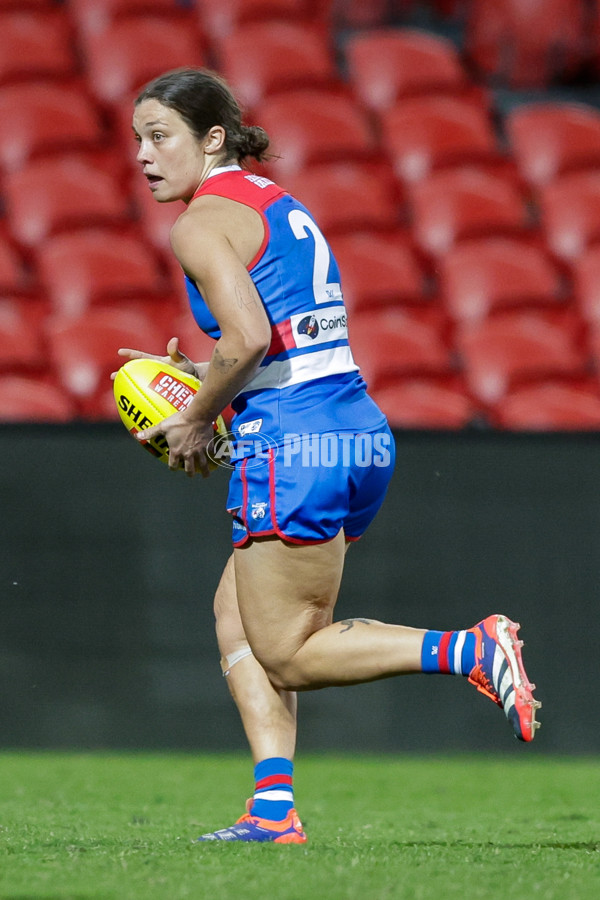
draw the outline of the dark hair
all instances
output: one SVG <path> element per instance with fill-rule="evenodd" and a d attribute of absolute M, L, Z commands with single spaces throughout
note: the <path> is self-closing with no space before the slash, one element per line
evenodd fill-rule
<path fill-rule="evenodd" d="M 180 68 L 163 74 L 146 85 L 135 100 L 135 106 L 148 99 L 154 99 L 179 113 L 195 135 L 201 140 L 214 125 L 221 125 L 226 131 L 225 148 L 229 158 L 236 158 L 240 163 L 247 155 L 259 161 L 264 159 L 269 145 L 269 137 L 261 127 L 242 125 L 242 113 L 238 103 L 226 82 L 217 74 L 206 69 Z"/>

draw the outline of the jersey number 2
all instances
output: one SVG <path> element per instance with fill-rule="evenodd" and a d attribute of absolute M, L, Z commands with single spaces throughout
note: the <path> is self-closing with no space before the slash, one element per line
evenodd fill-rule
<path fill-rule="evenodd" d="M 313 278 L 313 292 L 316 305 L 329 302 L 340 298 L 340 283 L 327 283 L 330 263 L 330 252 L 325 238 L 313 220 L 303 210 L 295 209 L 289 213 L 288 220 L 295 238 L 299 240 L 306 239 L 310 232 L 314 241 Z"/>

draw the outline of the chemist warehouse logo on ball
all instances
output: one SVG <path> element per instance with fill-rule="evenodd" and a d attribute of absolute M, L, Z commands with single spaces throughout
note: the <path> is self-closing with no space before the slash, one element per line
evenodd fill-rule
<path fill-rule="evenodd" d="M 278 457 L 285 467 L 317 468 L 350 467 L 388 467 L 391 463 L 390 445 L 392 439 L 389 432 L 363 433 L 285 434 L 282 441 L 278 443 L 258 429 L 252 431 L 253 422 L 240 425 L 239 435 L 218 435 L 209 444 L 207 452 L 213 464 L 227 468 L 234 468 L 236 462 L 246 459 L 246 467 L 254 468 L 268 464 L 271 459 Z"/>

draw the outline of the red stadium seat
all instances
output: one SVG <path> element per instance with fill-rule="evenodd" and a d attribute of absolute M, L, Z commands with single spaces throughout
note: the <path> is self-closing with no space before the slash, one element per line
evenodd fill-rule
<path fill-rule="evenodd" d="M 456 321 L 465 322 L 481 319 L 498 310 L 525 307 L 559 308 L 564 303 L 563 284 L 558 270 L 543 250 L 526 242 L 502 237 L 465 241 L 450 249 L 439 261 L 439 286 L 446 310 Z"/>
<path fill-rule="evenodd" d="M 455 47 L 449 40 L 418 30 L 390 28 L 354 33 L 345 44 L 345 56 L 350 80 L 356 97 L 367 107 L 378 113 L 388 109 L 398 100 L 411 95 L 449 93 L 460 94 L 468 86 L 468 80 Z"/>
<path fill-rule="evenodd" d="M 546 185 L 539 192 L 538 200 L 541 212 L 541 222 L 548 246 L 556 256 L 567 262 L 575 261 L 590 244 L 600 239 L 600 173 L 596 171 L 586 171 L 569 174 Z"/>
<path fill-rule="evenodd" d="M 282 178 L 282 186 L 303 203 L 311 212 L 326 236 L 358 230 L 398 228 L 401 210 L 391 168 L 355 162 L 342 162 L 312 166 L 296 174 L 289 174 Z"/>
<path fill-rule="evenodd" d="M 355 313 L 378 309 L 399 307 L 403 305 L 423 305 L 427 299 L 425 275 L 406 236 L 400 233 L 382 234 L 370 232 L 356 232 L 356 233 L 331 237 L 330 243 L 341 272 L 341 283 L 346 307 L 351 316 Z"/>
<path fill-rule="evenodd" d="M 366 116 L 347 96 L 333 92 L 317 89 L 289 92 L 284 95 L 267 98 L 257 109 L 255 117 L 272 139 L 272 152 L 281 157 L 272 161 L 269 166 L 277 180 L 302 168 L 315 163 L 344 160 L 361 160 L 370 159 L 376 150 L 375 140 Z"/>
<path fill-rule="evenodd" d="M 216 342 L 202 331 L 197 324 L 189 309 L 174 318 L 171 323 L 172 336 L 180 337 L 179 345 L 183 353 L 195 362 L 202 362 L 207 361 L 211 358 Z"/>
<path fill-rule="evenodd" d="M 266 21 L 248 25 L 224 38 L 219 47 L 219 70 L 232 86 L 237 97 L 246 108 L 253 108 L 267 96 L 290 89 L 334 86 L 338 79 L 333 53 L 327 35 L 320 29 L 309 23 L 298 23 L 282 21 Z"/>
<path fill-rule="evenodd" d="M 597 386 L 587 382 L 582 383 L 556 380 L 550 380 L 512 390 L 497 403 L 491 414 L 492 422 L 496 427 L 520 431 L 575 431 L 600 430 L 600 391 Z"/>
<path fill-rule="evenodd" d="M 83 91 L 73 85 L 62 85 L 49 82 L 27 82 L 22 84 L 11 85 L 0 89 L 0 118 L 4 124 L 0 137 L 0 164 L 8 171 L 13 171 L 21 167 L 27 159 L 35 155 L 61 153 L 76 150 L 97 149 L 106 136 L 95 108 Z"/>
<path fill-rule="evenodd" d="M 600 4 L 596 1 L 589 3 L 589 7 L 591 20 L 588 36 L 590 53 L 590 61 L 591 77 L 592 81 L 597 81 L 600 74 Z"/>
<path fill-rule="evenodd" d="M 12 234 L 23 244 L 33 246 L 58 231 L 78 227 L 117 224 L 128 222 L 131 210 L 117 180 L 105 172 L 80 159 L 73 159 L 66 156 L 54 159 L 33 161 L 26 167 L 7 176 L 5 189 L 8 217 Z"/>
<path fill-rule="evenodd" d="M 155 200 L 146 180 L 141 173 L 141 167 L 139 172 L 134 174 L 131 179 L 134 208 L 134 213 L 137 217 L 140 229 L 145 238 L 160 252 L 171 253 L 170 240 L 170 231 L 177 218 L 186 208 L 183 202 L 160 203 Z"/>
<path fill-rule="evenodd" d="M 338 29 L 364 29 L 385 26 L 402 11 L 402 7 L 410 8 L 414 0 L 328 0 L 330 8 L 330 16 L 333 26 Z M 319 0 L 315 0 L 317 7 L 324 5 Z"/>
<path fill-rule="evenodd" d="M 587 346 L 590 352 L 591 362 L 596 375 L 597 381 L 600 381 L 600 321 L 596 320 L 591 322 L 586 335 Z"/>
<path fill-rule="evenodd" d="M 386 415 L 392 428 L 447 430 L 456 430 L 461 429 L 475 422 L 478 417 L 478 410 L 459 379 L 452 377 L 408 377 L 395 379 L 382 388 L 371 391 L 372 397 Z"/>
<path fill-rule="evenodd" d="M 584 104 L 564 103 L 540 103 L 521 106 L 514 109 L 505 116 L 505 124 L 510 144 L 522 177 L 534 188 L 538 188 L 550 182 L 560 175 L 571 170 L 597 168 L 600 163 L 600 111 Z"/>
<path fill-rule="evenodd" d="M 17 253 L 11 244 L 4 239 L 0 238 L 0 293 L 5 294 L 20 293 L 27 288 L 25 271 Z"/>
<path fill-rule="evenodd" d="M 434 172 L 427 178 L 414 184 L 411 189 L 413 235 L 423 252 L 436 256 L 446 253 L 457 241 L 480 236 L 522 234 L 529 222 L 524 200 L 513 180 L 473 168 Z"/>
<path fill-rule="evenodd" d="M 510 389 L 524 383 L 565 376 L 580 377 L 585 374 L 587 358 L 585 354 L 578 346 L 572 330 L 551 317 L 540 313 L 526 312 L 516 312 L 498 315 L 460 330 L 455 339 L 469 389 L 483 403 L 493 405 Z"/>
<path fill-rule="evenodd" d="M 76 406 L 70 397 L 56 385 L 44 382 L 37 378 L 9 374 L 0 377 L 0 422 L 68 422 L 76 416 Z"/>
<path fill-rule="evenodd" d="M 478 0 L 469 5 L 468 25 L 465 42 L 468 55 L 480 73 L 496 83 L 516 88 L 542 87 L 571 78 L 581 70 L 586 49 L 586 0 L 544 0 L 540 2 L 524 2 L 520 0 Z"/>
<path fill-rule="evenodd" d="M 29 304 L 27 300 L 21 300 L 2 298 L 0 302 L 0 370 L 12 370 L 41 369 L 46 365 L 47 361 L 38 324 L 34 318 L 33 311 L 28 310 Z"/>
<path fill-rule="evenodd" d="M 590 247 L 574 261 L 572 270 L 575 301 L 578 309 L 587 322 L 600 324 L 600 244 Z"/>
<path fill-rule="evenodd" d="M 62 78 L 74 75 L 77 69 L 77 63 L 72 47 L 72 37 L 68 18 L 59 13 L 42 11 L 0 11 L 0 85 L 24 79 L 49 78 Z"/>
<path fill-rule="evenodd" d="M 126 17 L 147 16 L 159 17 L 177 21 L 194 15 L 191 3 L 172 0 L 69 0 L 69 15 L 83 34 L 99 33 L 109 29 L 115 20 Z M 190 22 L 190 26 L 194 27 L 195 22 Z"/>
<path fill-rule="evenodd" d="M 88 34 L 83 41 L 83 48 L 86 58 L 89 88 L 99 100 L 109 104 L 121 102 L 133 91 L 137 90 L 150 80 L 168 70 L 184 66 L 201 66 L 205 64 L 199 33 L 190 28 L 189 23 L 174 21 L 157 17 L 137 17 L 116 21 L 103 32 Z"/>
<path fill-rule="evenodd" d="M 116 354 L 119 347 L 132 347 L 163 355 L 166 344 L 171 335 L 153 323 L 152 318 L 138 311 L 119 309 L 90 309 L 78 319 L 56 319 L 47 324 L 45 331 L 51 360 L 65 390 L 77 402 L 79 414 L 87 418 L 105 418 L 107 409 L 105 403 L 99 406 L 101 394 L 113 393 L 109 375 L 125 361 Z"/>
<path fill-rule="evenodd" d="M 383 143 L 389 157 L 393 163 L 398 177 L 405 182 L 414 182 L 425 178 L 432 169 L 445 166 L 497 161 L 498 155 L 495 135 L 485 110 L 471 102 L 453 97 L 425 96 L 402 101 L 382 114 Z"/>
<path fill-rule="evenodd" d="M 444 18 L 450 18 L 463 15 L 466 8 L 470 2 L 470 0 L 433 0 L 433 5 L 438 14 Z M 409 4 L 412 0 L 408 0 Z"/>
<path fill-rule="evenodd" d="M 183 202 L 158 203 L 154 198 L 144 178 L 139 174 L 132 177 L 133 188 L 134 214 L 139 233 L 156 252 L 157 256 L 170 272 L 170 280 L 177 306 L 187 310 L 188 301 L 183 272 L 172 251 L 170 240 L 170 232 L 176 220 L 186 207 Z"/>
<path fill-rule="evenodd" d="M 308 20 L 314 12 L 311 0 L 203 0 L 197 6 L 200 21 L 209 38 L 218 43 L 241 25 L 252 22 L 271 20 Z"/>
<path fill-rule="evenodd" d="M 38 248 L 36 256 L 40 278 L 56 311 L 66 315 L 79 316 L 92 303 L 120 303 L 126 300 L 145 304 L 148 300 L 160 301 L 168 291 L 168 286 L 153 254 L 140 239 L 107 229 L 90 229 L 65 233 L 49 239 Z"/>
<path fill-rule="evenodd" d="M 12 11 L 21 11 L 25 10 L 42 11 L 55 10 L 57 5 L 55 0 L 0 0 L 0 10 L 5 12 Z"/>
<path fill-rule="evenodd" d="M 430 321 L 407 310 L 393 310 L 380 312 L 367 312 L 350 318 L 350 340 L 354 357 L 369 387 L 375 389 L 400 376 L 445 375 L 451 372 L 451 359 L 444 335 L 441 320 L 437 321 L 432 317 Z"/>

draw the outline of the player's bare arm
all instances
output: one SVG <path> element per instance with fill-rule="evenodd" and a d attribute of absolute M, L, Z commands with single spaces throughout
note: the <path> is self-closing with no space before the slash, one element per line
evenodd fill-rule
<path fill-rule="evenodd" d="M 204 378 L 203 387 L 189 408 L 190 418 L 211 422 L 244 387 L 256 372 L 271 342 L 271 328 L 261 299 L 247 271 L 244 256 L 254 255 L 262 239 L 262 223 L 259 232 L 254 222 L 245 222 L 245 229 L 240 229 L 236 220 L 239 204 L 219 203 L 219 198 L 210 198 L 208 203 L 198 202 L 179 218 L 172 231 L 171 238 L 173 249 L 183 269 L 195 282 L 219 325 L 221 332 Z"/>
<path fill-rule="evenodd" d="M 254 376 L 271 341 L 271 329 L 260 297 L 225 229 L 221 209 L 214 215 L 199 208 L 182 214 L 172 232 L 173 249 L 184 270 L 196 283 L 220 327 L 221 337 L 217 342 L 204 376 L 202 389 L 185 412 L 175 414 L 154 429 L 148 429 L 137 437 L 146 440 L 161 432 L 166 436 L 170 450 L 170 467 L 177 468 L 182 461 L 188 476 L 198 472 L 208 475 L 206 448 L 213 436 L 212 422 Z M 247 246 L 260 246 L 260 235 L 255 231 Z"/>

